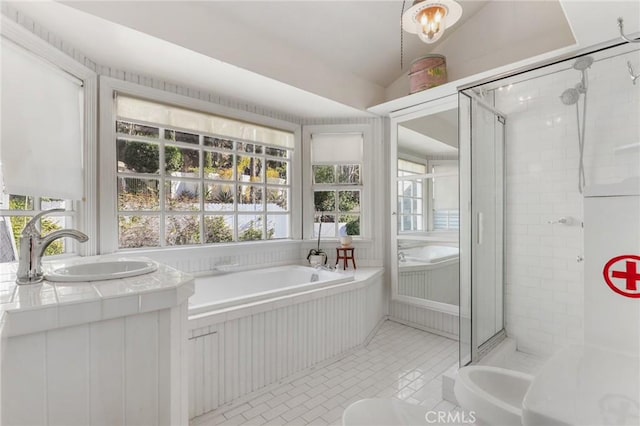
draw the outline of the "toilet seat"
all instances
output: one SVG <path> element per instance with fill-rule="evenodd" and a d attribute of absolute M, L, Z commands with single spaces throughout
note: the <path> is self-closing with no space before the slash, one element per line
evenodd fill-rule
<path fill-rule="evenodd" d="M 525 395 L 533 380 L 533 376 L 521 372 L 490 366 L 477 365 L 460 368 L 454 387 L 455 394 L 460 406 L 475 413 L 476 417 L 483 423 L 491 425 L 514 425 L 521 424 L 522 418 L 522 403 Z"/>
<path fill-rule="evenodd" d="M 355 402 L 345 409 L 342 418 L 342 422 L 343 426 L 409 426 L 426 425 L 428 424 L 425 417 L 428 410 L 424 407 L 411 404 L 393 399 L 364 399 Z"/>

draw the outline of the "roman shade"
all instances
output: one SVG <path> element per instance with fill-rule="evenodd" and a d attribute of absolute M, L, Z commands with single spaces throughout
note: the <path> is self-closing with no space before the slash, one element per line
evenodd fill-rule
<path fill-rule="evenodd" d="M 362 163 L 363 159 L 363 135 L 360 133 L 313 133 L 311 139 L 311 160 L 313 164 L 347 164 Z"/>
<path fill-rule="evenodd" d="M 82 109 L 83 90 L 81 81 L 41 58 L 3 37 L 1 43 L 2 50 L 1 73 L 1 127 L 0 154 L 5 187 L 3 191 L 10 194 L 39 196 L 76 200 L 83 199 L 83 184 Z"/>
<path fill-rule="evenodd" d="M 187 130 L 199 133 L 207 133 L 229 138 L 255 142 L 290 149 L 294 149 L 294 137 L 293 133 L 225 117 L 191 110 L 170 105 L 147 101 L 117 93 L 117 115 L 120 120 L 131 120 Z"/>

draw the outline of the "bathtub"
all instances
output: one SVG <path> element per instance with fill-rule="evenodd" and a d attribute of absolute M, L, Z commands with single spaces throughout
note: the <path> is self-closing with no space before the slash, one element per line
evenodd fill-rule
<path fill-rule="evenodd" d="M 404 260 L 400 259 L 398 263 L 398 294 L 404 296 L 426 300 L 457 306 L 459 297 L 459 247 L 436 245 L 427 245 L 398 250 L 404 254 Z"/>
<path fill-rule="evenodd" d="M 361 268 L 349 275 L 299 266 L 281 266 L 257 270 L 196 278 L 196 292 L 190 299 L 187 326 L 189 401 L 189 419 L 194 418 L 257 391 L 261 391 L 319 363 L 328 362 L 363 344 L 386 317 L 387 299 L 383 268 Z"/>
<path fill-rule="evenodd" d="M 449 260 L 457 259 L 459 255 L 459 251 L 458 247 L 434 245 L 425 245 L 427 246 L 415 247 L 398 251 L 404 253 L 404 261 L 401 260 L 399 264 L 401 268 L 405 264 L 421 264 L 423 265 L 440 263 Z"/>
<path fill-rule="evenodd" d="M 296 265 L 283 266 L 225 274 L 199 277 L 195 278 L 195 293 L 189 300 L 189 316 L 230 307 L 288 295 L 343 283 L 353 281 L 353 275 L 346 274 Z"/>

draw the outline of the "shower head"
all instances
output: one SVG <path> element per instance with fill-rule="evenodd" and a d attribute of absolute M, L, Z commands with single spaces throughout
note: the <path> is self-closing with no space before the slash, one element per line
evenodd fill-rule
<path fill-rule="evenodd" d="M 578 58 L 577 58 L 573 66 L 573 68 L 580 71 L 584 71 L 589 68 L 592 64 L 594 59 L 590 56 L 583 56 Z"/>
<path fill-rule="evenodd" d="M 570 88 L 566 90 L 561 94 L 560 98 L 563 104 L 568 105 L 572 105 L 577 103 L 580 97 L 580 92 L 578 89 L 574 88 Z"/>

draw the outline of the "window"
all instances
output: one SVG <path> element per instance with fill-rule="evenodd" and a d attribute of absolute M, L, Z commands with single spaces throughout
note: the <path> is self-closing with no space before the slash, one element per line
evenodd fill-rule
<path fill-rule="evenodd" d="M 423 177 L 426 173 L 427 169 L 426 164 L 402 159 L 398 159 L 398 228 L 399 232 L 409 232 L 424 231 L 424 203 L 425 199 Z M 401 178 L 406 177 L 406 179 Z"/>
<path fill-rule="evenodd" d="M 398 232 L 446 231 L 459 229 L 458 186 L 458 165 L 456 160 L 430 160 L 425 163 L 398 158 Z M 429 217 L 424 213 L 429 211 Z"/>
<path fill-rule="evenodd" d="M 6 192 L 12 194 L 46 195 L 79 200 L 84 196 L 83 177 L 82 120 L 83 81 L 61 70 L 40 56 L 2 36 L 1 40 L 2 54 L 2 100 L 1 119 L 2 123 L 0 140 Z"/>
<path fill-rule="evenodd" d="M 459 230 L 458 168 L 458 161 L 450 160 L 440 160 L 438 161 L 430 161 L 429 165 L 434 176 L 432 180 L 432 200 L 431 200 L 433 223 L 432 229 L 438 231 Z"/>
<path fill-rule="evenodd" d="M 11 107 L 1 109 L 0 166 L 0 206 L 0 262 L 13 262 L 18 260 L 21 233 L 28 222 L 36 215 L 46 210 L 62 207 L 66 211 L 51 213 L 41 219 L 39 223 L 41 234 L 45 235 L 62 228 L 78 229 L 89 236 L 89 241 L 79 244 L 68 238 L 55 240 L 45 251 L 44 256 L 71 254 L 93 255 L 96 251 L 97 239 L 96 227 L 95 170 L 86 167 L 95 164 L 97 143 L 96 144 L 97 77 L 96 73 L 54 47 L 42 42 L 39 37 L 13 21 L 3 21 L 2 48 L 2 105 Z"/>
<path fill-rule="evenodd" d="M 149 101 L 118 95 L 117 100 L 116 140 L 116 164 L 117 196 L 118 248 L 163 247 L 291 238 L 291 174 L 293 146 L 293 133 Z"/>
<path fill-rule="evenodd" d="M 311 133 L 311 164 L 313 203 L 315 213 L 313 234 L 315 238 L 321 229 L 322 236 L 333 237 L 347 235 L 360 236 L 361 211 L 363 187 L 363 133 Z"/>
<path fill-rule="evenodd" d="M 36 198 L 28 196 L 10 195 L 3 195 L 0 205 L 0 263 L 17 261 L 20 247 L 20 238 L 22 231 L 26 225 L 34 216 L 42 211 L 57 208 L 64 208 L 66 212 L 52 213 L 40 219 L 41 234 L 46 235 L 54 231 L 65 228 L 73 228 L 76 214 L 72 209 L 73 202 L 65 200 L 46 198 Z M 67 239 L 57 239 L 45 251 L 44 256 L 58 255 L 72 252 L 73 246 L 66 244 Z"/>

